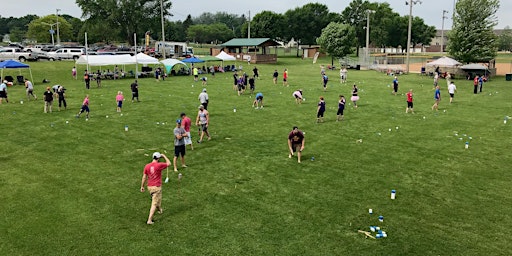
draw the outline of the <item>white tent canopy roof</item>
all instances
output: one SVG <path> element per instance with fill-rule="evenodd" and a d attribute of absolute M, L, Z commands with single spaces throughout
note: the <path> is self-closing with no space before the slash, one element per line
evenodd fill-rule
<path fill-rule="evenodd" d="M 158 59 L 145 54 L 141 52 L 136 55 L 136 62 L 140 64 L 160 64 L 159 60 Z"/>
<path fill-rule="evenodd" d="M 475 63 L 469 63 L 471 64 L 467 64 L 460 67 L 461 69 L 472 70 L 486 70 L 490 69 L 486 66 L 481 64 Z"/>
<path fill-rule="evenodd" d="M 218 55 L 214 56 L 224 61 L 232 61 L 236 60 L 236 58 L 228 54 L 223 51 L 221 51 Z"/>
<path fill-rule="evenodd" d="M 428 66 L 433 66 L 450 67 L 454 67 L 460 65 L 461 65 L 461 63 L 451 58 L 445 56 L 426 64 Z"/>
<path fill-rule="evenodd" d="M 78 60 L 77 58 L 76 64 L 78 65 L 82 64 L 83 65 L 97 66 L 114 65 L 121 65 L 136 64 L 135 57 L 128 54 L 125 54 L 121 55 L 82 55 Z"/>

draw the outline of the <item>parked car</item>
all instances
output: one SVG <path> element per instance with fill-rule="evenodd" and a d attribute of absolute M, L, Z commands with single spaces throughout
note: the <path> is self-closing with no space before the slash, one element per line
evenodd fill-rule
<path fill-rule="evenodd" d="M 9 60 L 11 59 L 21 61 L 19 62 L 24 62 L 28 60 L 32 60 L 34 61 L 38 60 L 38 54 L 36 53 L 28 52 L 24 51 L 20 48 L 19 48 L 3 47 L 5 48 L 0 48 L 0 61 Z"/>
<path fill-rule="evenodd" d="M 58 60 L 69 59 L 77 60 L 81 55 L 85 55 L 85 48 L 61 48 L 57 50 L 52 52 L 48 52 L 47 55 L 49 60 L 52 61 Z"/>

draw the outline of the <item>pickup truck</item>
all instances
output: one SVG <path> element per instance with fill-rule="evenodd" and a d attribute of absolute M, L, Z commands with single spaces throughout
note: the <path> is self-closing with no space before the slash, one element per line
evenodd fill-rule
<path fill-rule="evenodd" d="M 7 47 L 3 48 L 0 48 L 0 61 L 9 60 L 14 59 L 12 60 L 17 60 L 21 62 L 24 62 L 28 60 L 34 60 L 34 61 L 38 60 L 38 54 L 33 52 L 26 52 L 19 48 L 14 48 Z"/>
<path fill-rule="evenodd" d="M 82 55 L 85 55 L 85 48 L 61 48 L 57 50 L 52 52 L 49 52 L 46 54 L 48 59 L 51 61 L 67 59 L 71 59 L 76 60 Z"/>

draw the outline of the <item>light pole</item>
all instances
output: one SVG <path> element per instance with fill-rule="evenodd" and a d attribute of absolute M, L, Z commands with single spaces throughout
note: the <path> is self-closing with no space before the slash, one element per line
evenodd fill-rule
<path fill-rule="evenodd" d="M 409 69 L 410 64 L 410 56 L 411 38 L 412 18 L 412 9 L 413 5 L 423 3 L 419 0 L 409 0 L 409 2 L 406 2 L 406 5 L 409 5 L 409 12 L 408 31 L 407 45 L 406 54 L 406 72 L 408 75 L 410 68 Z"/>
<path fill-rule="evenodd" d="M 166 59 L 166 55 L 165 51 L 166 51 L 165 37 L 164 22 L 163 5 L 163 0 L 160 0 L 161 14 L 162 37 L 162 41 L 163 47 L 162 53 L 163 59 Z"/>
<path fill-rule="evenodd" d="M 441 39 L 441 53 L 445 52 L 444 51 L 444 24 L 444 20 L 448 18 L 444 15 L 448 13 L 448 11 L 447 10 L 443 10 L 442 21 Z"/>
<path fill-rule="evenodd" d="M 59 11 L 61 11 L 61 9 L 56 9 L 57 20 L 56 24 L 57 32 L 57 45 L 60 45 L 60 39 L 59 24 Z"/>
<path fill-rule="evenodd" d="M 367 10 L 367 17 L 366 34 L 366 43 L 365 58 L 365 62 L 368 67 L 369 65 L 369 45 L 370 27 L 370 14 L 376 12 L 373 10 Z"/>
<path fill-rule="evenodd" d="M 41 24 L 47 25 L 51 26 L 50 27 L 49 33 L 51 34 L 52 44 L 54 46 L 55 46 L 54 35 L 55 31 L 53 30 L 53 26 L 58 24 L 59 23 L 54 23 L 52 24 L 44 22 L 41 22 Z"/>

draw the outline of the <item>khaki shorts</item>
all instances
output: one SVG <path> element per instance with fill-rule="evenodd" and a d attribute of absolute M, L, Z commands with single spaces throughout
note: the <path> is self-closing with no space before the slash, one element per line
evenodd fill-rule
<path fill-rule="evenodd" d="M 162 191 L 161 187 L 151 186 L 149 186 L 148 189 L 149 192 L 152 197 L 152 205 L 160 207 L 159 206 L 161 205 L 162 197 Z"/>

